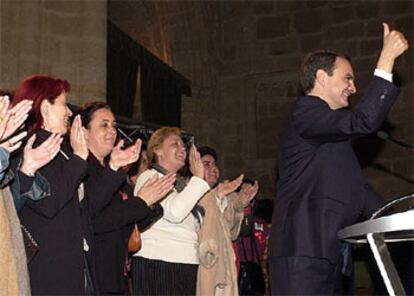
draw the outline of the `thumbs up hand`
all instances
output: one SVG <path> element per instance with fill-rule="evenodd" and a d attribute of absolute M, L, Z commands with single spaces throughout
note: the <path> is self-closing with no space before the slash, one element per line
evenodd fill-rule
<path fill-rule="evenodd" d="M 383 45 L 381 53 L 379 59 L 377 63 L 377 68 L 385 71 L 391 73 L 393 68 L 395 59 L 401 55 L 405 51 L 408 49 L 408 42 L 402 33 L 394 30 L 390 31 L 390 29 L 387 23 L 383 23 Z"/>

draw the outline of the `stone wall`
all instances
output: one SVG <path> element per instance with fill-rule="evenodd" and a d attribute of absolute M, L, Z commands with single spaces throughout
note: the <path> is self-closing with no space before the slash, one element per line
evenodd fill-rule
<path fill-rule="evenodd" d="M 218 149 L 224 177 L 231 178 L 242 172 L 260 180 L 262 197 L 275 197 L 277 157 L 277 135 L 281 127 L 281 122 L 288 111 L 296 95 L 297 75 L 303 55 L 317 48 L 326 47 L 345 52 L 353 58 L 359 94 L 353 100 L 357 102 L 371 76 L 382 42 L 382 21 L 388 21 L 391 27 L 403 31 L 409 40 L 413 43 L 413 1 L 196 1 L 109 1 L 109 18 L 139 42 L 192 81 L 193 97 L 183 99 L 182 119 L 183 127 L 196 135 L 196 143 L 211 145 Z M 386 199 L 413 191 L 413 162 L 412 153 L 387 142 L 364 170 L 369 180 Z M 412 48 L 396 63 L 396 71 L 402 83 L 401 96 L 387 119 L 394 128 L 392 136 L 413 144 L 413 91 Z M 373 141 L 378 149 L 379 141 Z"/>
<path fill-rule="evenodd" d="M 69 97 L 70 103 L 79 104 L 88 100 L 104 100 L 106 95 L 106 34 L 107 6 L 106 1 L 72 0 L 49 1 L 37 0 L 15 1 L 0 0 L 0 63 L 0 88 L 12 89 L 26 76 L 40 73 L 66 79 L 71 83 L 72 89 Z"/>
<path fill-rule="evenodd" d="M 413 43 L 413 2 L 408 1 L 228 1 L 112 1 L 108 3 L 110 19 L 156 55 L 191 80 L 193 94 L 191 98 L 183 98 L 182 120 L 184 128 L 195 134 L 199 145 L 208 144 L 218 149 L 224 177 L 231 178 L 242 172 L 261 181 L 262 196 L 271 197 L 275 196 L 277 139 L 281 123 L 295 97 L 297 74 L 301 60 L 307 52 L 320 47 L 330 47 L 352 55 L 359 91 L 363 89 L 370 77 L 381 45 L 381 20 L 389 21 L 391 27 L 401 29 Z M 0 1 L 0 88 L 13 89 L 25 76 L 37 73 L 44 73 L 67 79 L 72 83 L 70 102 L 77 104 L 93 99 L 103 99 L 106 94 L 106 29 L 107 3 L 103 1 Z M 375 188 L 387 198 L 413 191 L 413 163 L 411 153 L 386 142 L 363 170 Z M 402 85 L 401 95 L 388 118 L 394 138 L 413 143 L 413 126 L 412 115 L 413 105 L 412 48 L 396 63 L 396 72 Z"/>

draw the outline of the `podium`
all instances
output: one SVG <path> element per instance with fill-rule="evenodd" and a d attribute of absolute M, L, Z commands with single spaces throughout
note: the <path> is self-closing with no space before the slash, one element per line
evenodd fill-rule
<path fill-rule="evenodd" d="M 406 295 L 405 291 L 393 262 L 386 245 L 387 242 L 411 241 L 414 240 L 414 208 L 405 212 L 397 213 L 387 216 L 377 218 L 375 217 L 378 212 L 369 220 L 346 227 L 338 232 L 338 238 L 351 243 L 368 243 L 370 247 L 385 284 L 387 290 L 390 295 Z M 380 210 L 384 210 L 394 203 L 393 201 Z M 402 197 L 405 199 L 414 197 L 414 193 L 409 196 Z"/>

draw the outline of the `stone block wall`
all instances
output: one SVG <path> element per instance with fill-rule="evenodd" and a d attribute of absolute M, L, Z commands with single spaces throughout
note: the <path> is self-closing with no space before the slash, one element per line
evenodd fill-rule
<path fill-rule="evenodd" d="M 109 1 L 108 17 L 131 36 L 192 81 L 192 98 L 183 98 L 182 111 L 183 128 L 196 135 L 198 145 L 209 144 L 219 150 L 223 177 L 231 178 L 242 172 L 261 181 L 261 194 L 266 197 L 274 197 L 276 192 L 277 137 L 281 124 L 295 97 L 298 71 L 303 55 L 319 47 L 328 47 L 342 51 L 353 57 L 358 89 L 362 90 L 370 79 L 382 41 L 381 21 L 387 21 L 391 26 L 404 32 L 413 43 L 413 1 L 297 1 Z M 0 1 L 0 88 L 13 89 L 25 76 L 37 73 L 45 73 L 70 80 L 72 86 L 70 102 L 77 104 L 94 99 L 104 99 L 106 94 L 106 33 L 107 1 L 28 1 Z M 413 190 L 413 161 L 411 153 L 389 143 L 381 146 L 376 156 L 364 169 L 369 180 L 387 199 Z M 402 85 L 400 98 L 387 118 L 393 137 L 413 143 L 413 54 L 411 49 L 396 63 L 396 76 Z M 358 101 L 360 95 L 353 100 Z"/>
<path fill-rule="evenodd" d="M 78 104 L 91 100 L 105 100 L 106 92 L 106 31 L 107 9 L 106 1 L 68 0 L 55 0 L 47 1 L 37 0 L 9 1 L 0 1 L 0 87 L 12 90 L 26 76 L 34 74 L 47 74 L 68 80 L 71 84 L 72 88 L 69 98 L 71 103 Z"/>
<path fill-rule="evenodd" d="M 162 58 L 173 67 L 192 81 L 193 98 L 183 98 L 182 117 L 183 127 L 196 135 L 196 143 L 214 146 L 219 152 L 222 171 L 225 178 L 232 178 L 241 172 L 260 180 L 262 197 L 274 197 L 276 193 L 277 135 L 281 128 L 281 123 L 288 112 L 296 95 L 298 71 L 303 57 L 309 52 L 318 48 L 329 48 L 341 51 L 352 57 L 359 92 L 352 101 L 358 101 L 372 74 L 382 42 L 382 21 L 387 21 L 391 27 L 400 30 L 413 42 L 413 1 L 300 1 L 154 1 L 109 1 L 109 18 L 139 42 Z M 374 142 L 379 153 L 363 170 L 374 187 L 387 199 L 413 191 L 413 160 L 412 153 L 389 143 Z M 413 143 L 413 79 L 412 48 L 396 64 L 396 74 L 401 82 L 401 95 L 388 117 L 389 125 L 393 126 L 392 135 L 400 140 Z M 141 19 L 135 22 L 131 19 L 138 14 Z"/>

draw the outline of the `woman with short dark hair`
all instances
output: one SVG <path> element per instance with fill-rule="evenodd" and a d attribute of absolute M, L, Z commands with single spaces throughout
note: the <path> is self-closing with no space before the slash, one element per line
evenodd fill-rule
<path fill-rule="evenodd" d="M 137 161 L 140 154 L 140 140 L 125 149 L 123 140 L 117 142 L 116 123 L 115 117 L 108 104 L 101 102 L 93 102 L 86 105 L 81 112 L 81 116 L 85 129 L 89 149 L 88 166 L 88 176 L 85 182 L 85 187 L 90 188 L 89 179 L 98 179 L 106 171 L 111 171 L 113 177 L 104 181 L 105 188 L 99 182 L 94 195 L 89 195 L 87 200 L 91 213 L 96 245 L 96 266 L 98 283 L 102 294 L 128 294 L 127 279 L 124 275 L 128 239 L 135 223 L 141 229 L 155 220 L 162 214 L 162 209 L 159 205 L 153 206 L 156 202 L 172 189 L 176 177 L 173 173 L 163 178 L 153 178 L 143 186 L 139 192 L 134 196 L 132 188 L 127 182 L 126 175 L 121 168 Z"/>

